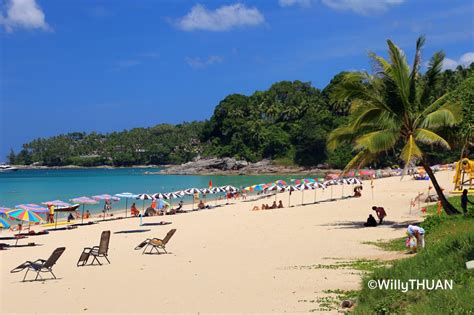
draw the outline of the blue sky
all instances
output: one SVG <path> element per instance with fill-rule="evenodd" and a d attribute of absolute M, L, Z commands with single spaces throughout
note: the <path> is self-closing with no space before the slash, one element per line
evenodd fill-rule
<path fill-rule="evenodd" d="M 426 34 L 425 59 L 438 50 L 444 50 L 448 58 L 444 67 L 451 68 L 474 60 L 474 2 L 453 0 L 293 0 L 216 1 L 153 0 L 0 0 L 0 162 L 11 148 L 18 150 L 22 144 L 36 138 L 74 131 L 94 131 L 103 132 L 209 118 L 219 101 L 231 93 L 251 94 L 256 90 L 267 89 L 272 83 L 282 80 L 311 81 L 317 88 L 323 88 L 336 73 L 345 70 L 371 69 L 367 57 L 368 50 L 385 55 L 385 40 L 390 37 L 411 57 L 415 40 L 419 34 Z"/>

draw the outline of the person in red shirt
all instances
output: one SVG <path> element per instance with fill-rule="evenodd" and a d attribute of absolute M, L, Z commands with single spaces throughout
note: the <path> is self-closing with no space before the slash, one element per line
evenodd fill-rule
<path fill-rule="evenodd" d="M 372 209 L 373 210 L 375 211 L 379 219 L 379 224 L 382 224 L 383 222 L 383 220 L 387 215 L 383 207 L 379 207 L 373 206 Z"/>

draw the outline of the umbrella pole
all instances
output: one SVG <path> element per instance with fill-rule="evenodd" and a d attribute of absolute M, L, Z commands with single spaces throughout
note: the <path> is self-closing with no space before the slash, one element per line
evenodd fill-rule
<path fill-rule="evenodd" d="M 315 190 L 314 199 L 314 203 L 316 203 L 316 198 L 317 190 L 315 187 L 314 192 Z"/>
<path fill-rule="evenodd" d="M 128 202 L 128 198 L 126 198 L 126 202 L 125 213 L 125 219 L 127 216 Z"/>
<path fill-rule="evenodd" d="M 345 198 L 344 197 L 344 184 L 342 184 L 342 188 L 341 199 Z"/>
<path fill-rule="evenodd" d="M 287 207 L 291 207 L 291 191 L 289 191 L 289 206 Z"/>
<path fill-rule="evenodd" d="M 84 216 L 84 212 L 85 204 L 83 204 L 83 206 L 81 218 L 81 224 L 83 224 Z"/>
<path fill-rule="evenodd" d="M 305 204 L 304 203 L 304 188 L 302 191 L 302 201 L 301 205 Z"/>
<path fill-rule="evenodd" d="M 331 200 L 333 200 L 333 185 L 331 185 Z"/>
<path fill-rule="evenodd" d="M 55 230 L 57 228 L 58 214 L 57 210 L 56 212 L 55 226 Z"/>

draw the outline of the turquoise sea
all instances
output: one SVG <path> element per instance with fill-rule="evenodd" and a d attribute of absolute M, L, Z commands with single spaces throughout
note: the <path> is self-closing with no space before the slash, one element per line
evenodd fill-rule
<path fill-rule="evenodd" d="M 244 187 L 250 185 L 275 181 L 279 179 L 289 180 L 295 176 L 210 176 L 166 175 L 152 175 L 144 173 L 159 171 L 155 168 L 124 168 L 122 169 L 74 169 L 22 170 L 12 172 L 0 173 L 0 206 L 13 207 L 18 204 L 33 203 L 39 204 L 43 202 L 57 199 L 67 201 L 73 198 L 83 196 L 90 196 L 102 194 L 115 194 L 124 192 L 153 194 L 159 192 L 163 193 L 192 188 L 206 188 L 212 179 L 213 186 L 232 185 L 239 187 Z M 87 207 L 93 212 L 99 212 L 104 205 L 100 204 L 95 206 Z M 113 204 L 114 208 L 125 208 L 125 200 Z M 140 199 L 137 204 L 142 207 L 142 203 Z"/>

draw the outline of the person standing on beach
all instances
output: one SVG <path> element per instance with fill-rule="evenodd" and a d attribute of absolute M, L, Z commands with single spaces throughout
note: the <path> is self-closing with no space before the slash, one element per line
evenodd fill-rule
<path fill-rule="evenodd" d="M 373 210 L 375 211 L 379 219 L 379 225 L 383 223 L 383 220 L 387 215 L 383 207 L 381 207 L 373 206 L 372 209 Z"/>
<path fill-rule="evenodd" d="M 49 218 L 48 223 L 54 223 L 54 216 L 55 208 L 53 204 L 50 204 L 48 205 L 49 209 Z"/>
<path fill-rule="evenodd" d="M 461 206 L 463 210 L 464 215 L 467 215 L 467 203 L 470 203 L 472 206 L 474 203 L 469 200 L 468 197 L 468 190 L 466 189 L 464 189 L 462 194 L 461 197 Z"/>

